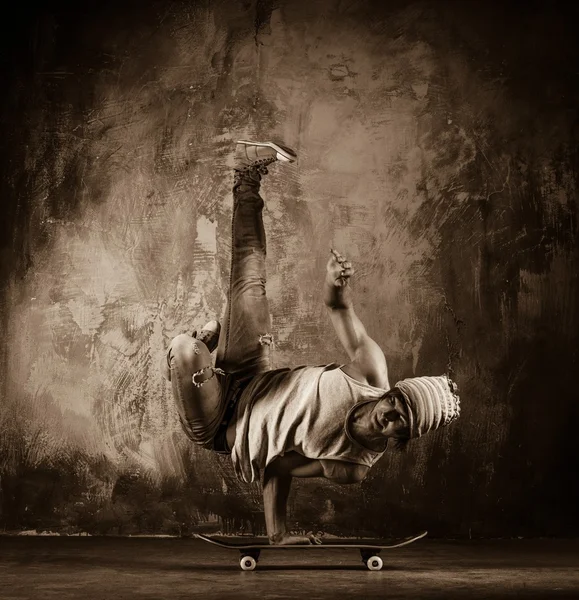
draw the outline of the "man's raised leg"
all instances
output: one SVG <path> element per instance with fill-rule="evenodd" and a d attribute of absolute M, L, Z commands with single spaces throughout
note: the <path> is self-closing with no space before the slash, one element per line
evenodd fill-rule
<path fill-rule="evenodd" d="M 267 166 L 275 161 L 292 162 L 296 159 L 295 153 L 284 146 L 271 142 L 257 142 L 241 141 L 237 143 L 235 175 L 233 191 L 234 202 L 232 220 L 232 238 L 230 282 L 227 305 L 223 321 L 223 327 L 219 342 L 216 364 L 226 372 L 241 377 L 250 376 L 271 369 L 271 350 L 273 341 L 270 316 L 265 286 L 266 280 L 266 239 L 262 216 L 264 203 L 259 193 L 262 176 L 267 174 Z"/>

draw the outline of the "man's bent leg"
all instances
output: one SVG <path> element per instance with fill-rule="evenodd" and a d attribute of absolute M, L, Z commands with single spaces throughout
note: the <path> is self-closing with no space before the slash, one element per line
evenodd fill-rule
<path fill-rule="evenodd" d="M 175 399 L 181 423 L 188 437 L 197 444 L 207 448 L 213 448 L 213 439 L 222 420 L 225 409 L 225 401 L 223 396 L 220 370 L 213 368 L 210 353 L 205 344 L 186 334 L 181 334 L 174 338 L 171 343 L 168 356 L 173 394 Z"/>

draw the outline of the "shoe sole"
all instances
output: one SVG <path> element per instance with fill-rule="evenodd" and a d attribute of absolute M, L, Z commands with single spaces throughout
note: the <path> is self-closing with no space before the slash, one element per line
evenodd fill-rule
<path fill-rule="evenodd" d="M 219 335 L 212 332 L 212 336 L 207 336 L 203 338 L 194 338 L 205 344 L 210 353 L 214 352 L 218 345 Z"/>
<path fill-rule="evenodd" d="M 237 143 L 246 145 L 255 146 L 268 147 L 273 149 L 278 153 L 277 159 L 283 161 L 289 162 L 293 162 L 298 158 L 294 151 L 288 148 L 278 144 L 270 141 L 266 142 L 257 142 L 245 140 L 238 140 Z"/>

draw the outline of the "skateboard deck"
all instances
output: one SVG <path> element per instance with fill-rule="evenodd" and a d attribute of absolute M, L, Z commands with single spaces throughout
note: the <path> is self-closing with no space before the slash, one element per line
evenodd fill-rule
<path fill-rule="evenodd" d="M 368 539 L 358 539 L 346 540 L 338 538 L 326 541 L 320 544 L 302 545 L 270 545 L 266 539 L 261 540 L 255 539 L 240 542 L 238 538 L 234 541 L 211 537 L 200 534 L 195 534 L 196 538 L 219 547 L 239 551 L 241 555 L 240 562 L 241 569 L 248 571 L 255 569 L 262 550 L 312 550 L 343 549 L 358 549 L 364 564 L 371 570 L 381 570 L 383 562 L 379 555 L 382 550 L 389 550 L 403 547 L 427 536 L 427 530 L 420 534 L 392 541 Z"/>

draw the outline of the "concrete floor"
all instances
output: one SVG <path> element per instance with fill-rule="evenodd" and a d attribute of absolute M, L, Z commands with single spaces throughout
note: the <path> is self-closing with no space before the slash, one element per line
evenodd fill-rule
<path fill-rule="evenodd" d="M 413 598 L 417 599 L 450 598 L 579 598 L 579 540 L 516 540 L 483 542 L 422 540 L 408 547 L 383 553 L 384 569 L 378 572 L 367 571 L 354 550 L 263 551 L 256 571 L 244 572 L 238 568 L 238 552 L 223 550 L 193 539 L 57 537 L 0 537 L 0 599 L 5 600 L 19 599 L 106 600 L 149 598 L 161 599 L 180 598 L 282 599 L 289 598 L 327 599 L 342 598 Z"/>

